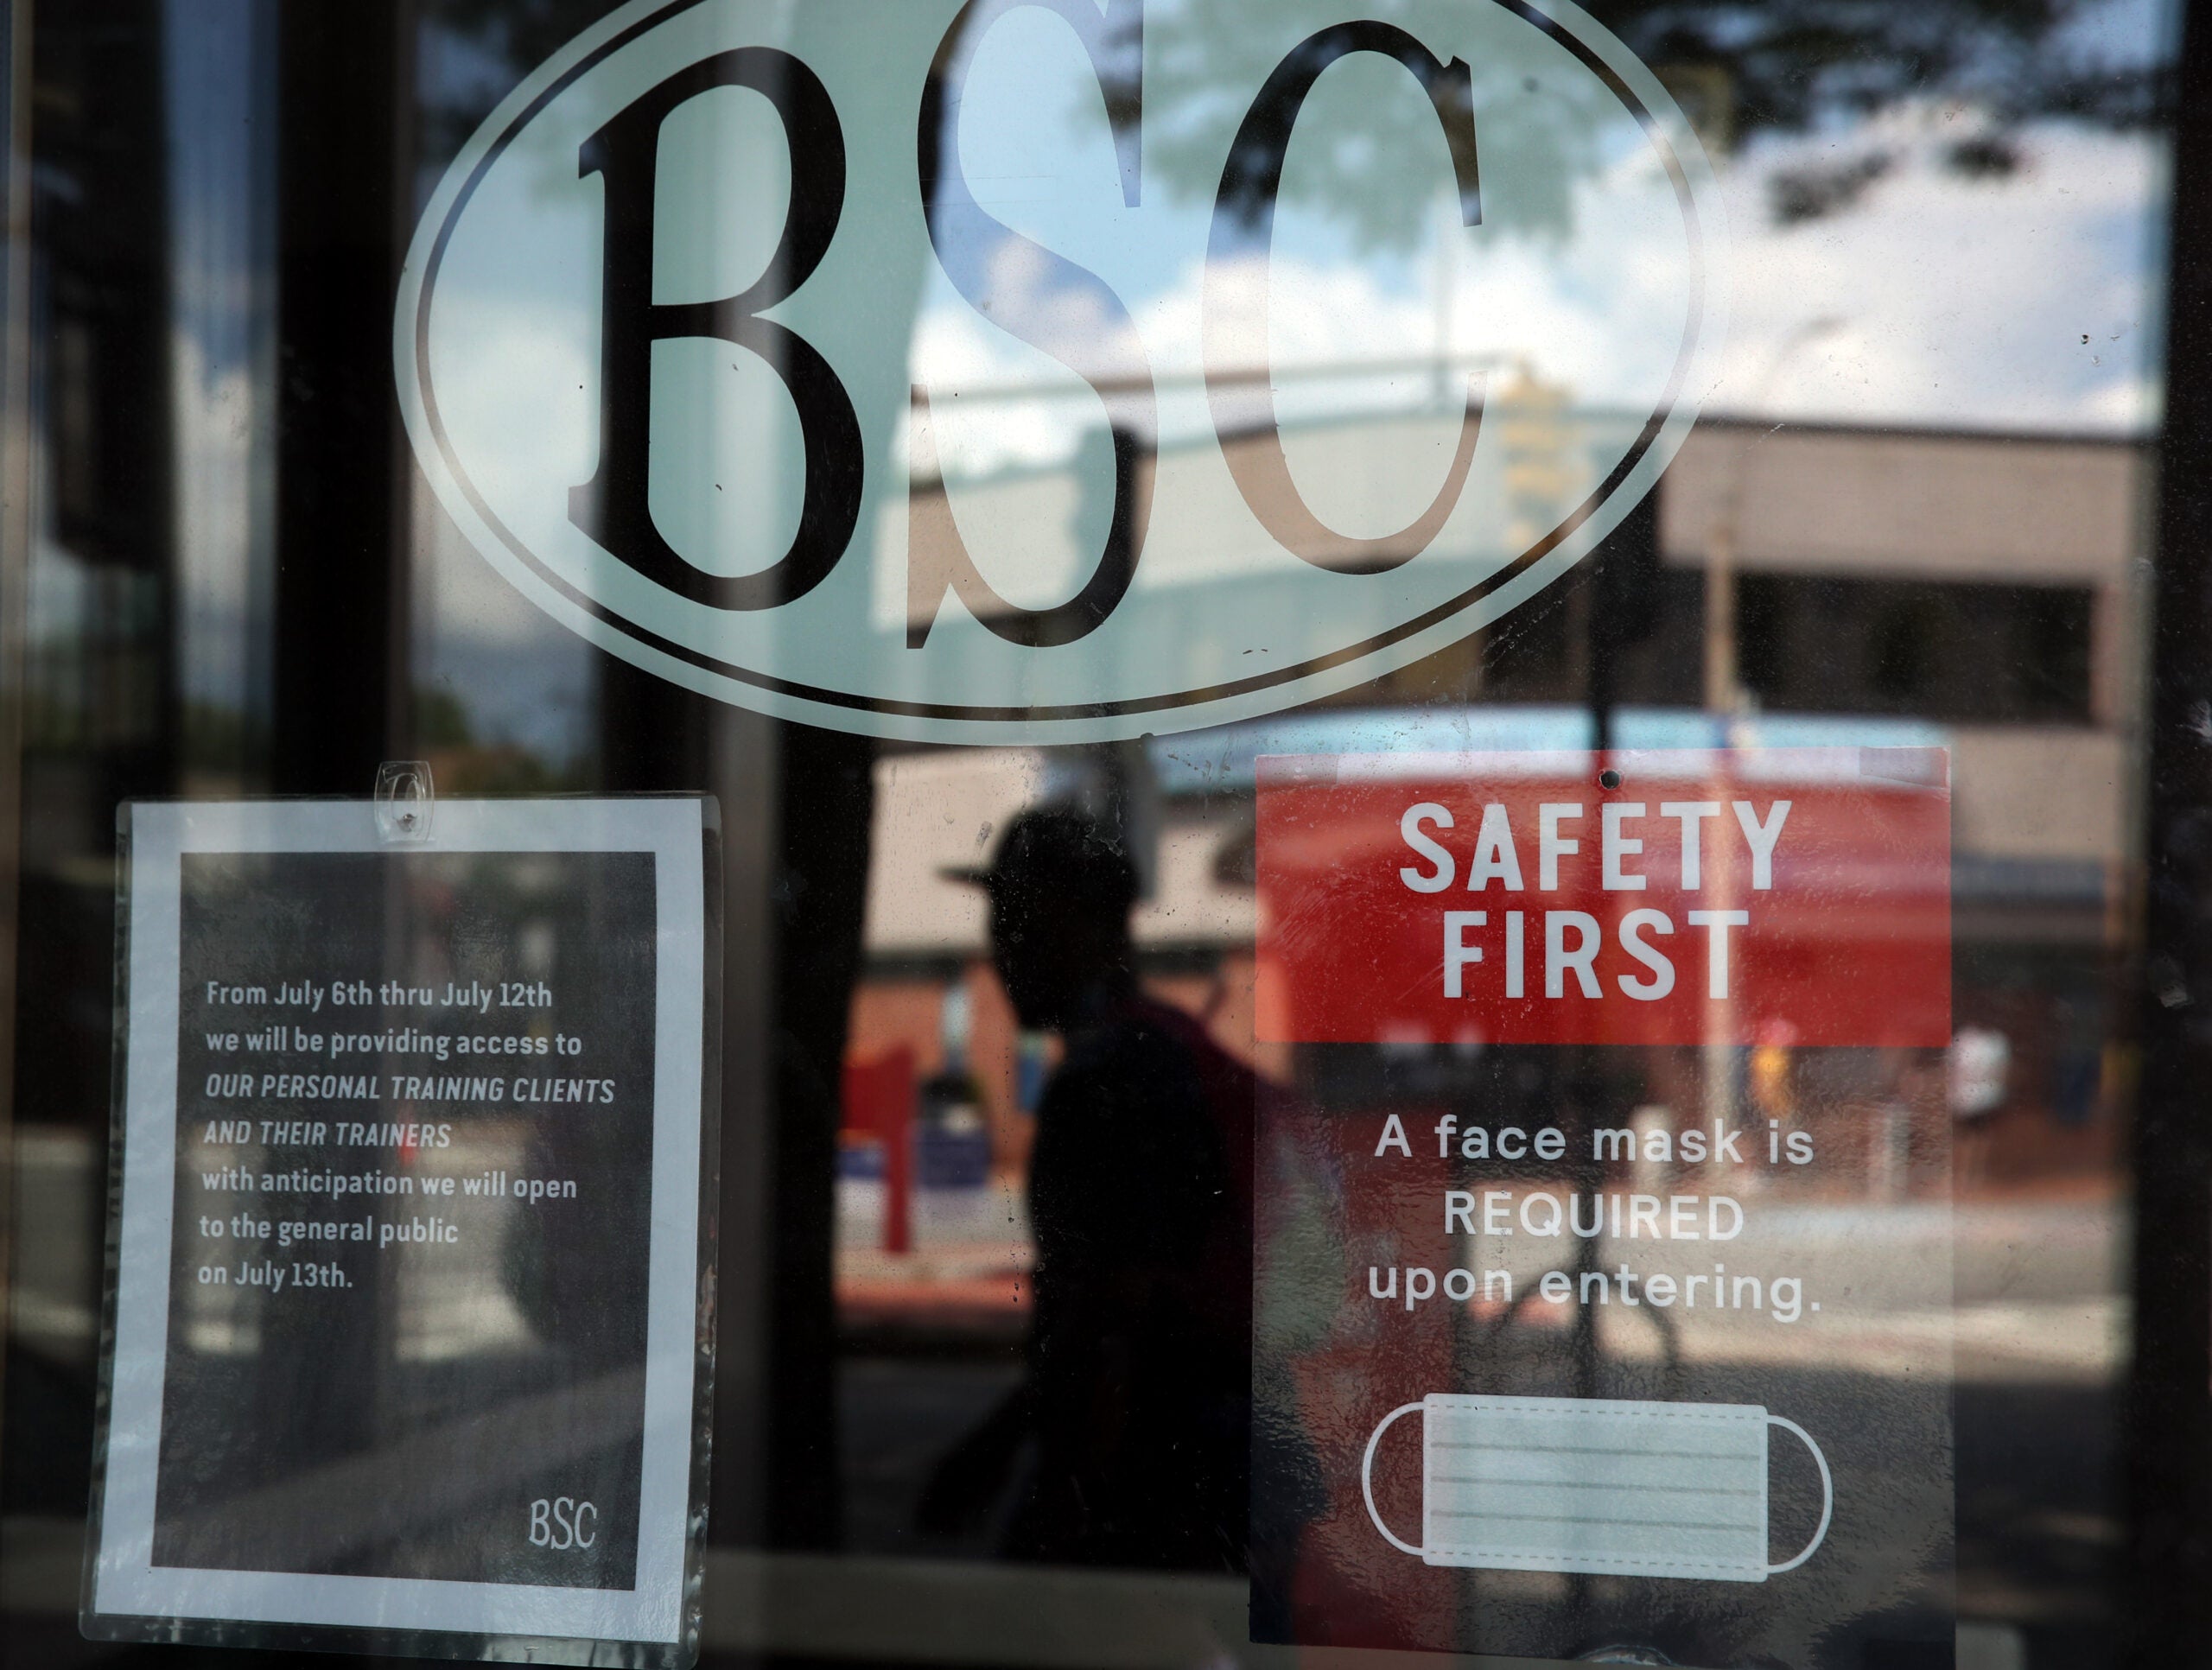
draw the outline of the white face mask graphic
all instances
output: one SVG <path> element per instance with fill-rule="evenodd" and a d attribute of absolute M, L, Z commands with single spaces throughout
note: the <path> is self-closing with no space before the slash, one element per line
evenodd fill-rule
<path fill-rule="evenodd" d="M 1434 1565 L 1750 1582 L 1799 1567 L 1820 1547 L 1834 1505 L 1833 1481 L 1820 1447 L 1802 1428 L 1757 1406 L 1433 1394 L 1390 1413 L 1370 1438 L 1361 1470 L 1366 1504 L 1377 1528 L 1392 1545 Z M 1768 1432 L 1782 1426 L 1807 1444 L 1819 1469 L 1824 1499 L 1818 1527 L 1803 1551 L 1779 1565 L 1768 1561 Z M 1416 1546 L 1384 1525 L 1374 1500 L 1371 1470 L 1382 1434 L 1402 1417 L 1417 1412 L 1424 1415 L 1422 1539 Z"/>

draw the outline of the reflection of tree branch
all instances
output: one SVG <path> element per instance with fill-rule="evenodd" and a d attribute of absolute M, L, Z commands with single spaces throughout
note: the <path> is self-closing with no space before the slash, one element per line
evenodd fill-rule
<path fill-rule="evenodd" d="M 1855 204 L 1872 184 L 1890 171 L 1894 159 L 1885 151 L 1878 151 L 1837 164 L 1777 168 L 1767 181 L 1770 213 L 1777 224 L 1784 225 L 1821 218 Z"/>
<path fill-rule="evenodd" d="M 605 0 L 425 0 L 419 10 L 425 22 L 448 30 L 505 60 L 519 75 L 536 67 L 607 11 Z"/>
<path fill-rule="evenodd" d="M 1803 131 L 1833 117 L 1863 117 L 1938 92 L 1974 104 L 1994 124 L 1976 151 L 1949 159 L 1954 172 L 1968 180 L 2006 172 L 1978 165 L 2012 149 L 2010 132 L 2031 120 L 2063 116 L 2120 130 L 2139 130 L 2166 120 L 2172 106 L 2171 67 L 2161 61 L 2108 67 L 2082 61 L 2064 31 L 2093 9 L 2093 0 L 1919 0 L 1907 7 L 1856 0 L 1764 0 L 1753 6 L 1709 0 L 1583 0 L 1588 10 L 1650 66 L 1718 70 L 1726 79 L 1735 136 Z M 1180 198 L 1211 200 L 1246 95 L 1267 79 L 1285 35 L 1249 28 L 1255 0 L 1183 0 L 1147 9 L 1145 145 L 1148 174 Z M 1287 198 L 1328 206 L 1369 246 L 1411 247 L 1427 232 L 1427 206 L 1402 189 L 1401 159 L 1433 143 L 1435 122 L 1425 99 L 1409 98 L 1377 104 L 1361 141 L 1302 157 Z M 423 0 L 424 24 L 507 67 L 505 81 L 467 96 L 429 86 L 423 91 L 428 155 L 449 156 L 505 90 L 602 13 L 605 0 Z M 1475 62 L 1472 104 L 1485 160 L 1538 185 L 1533 198 L 1548 206 L 1536 230 L 1563 237 L 1571 228 L 1571 180 L 1592 164 L 1593 111 L 1555 98 L 1529 99 L 1516 79 Z M 1355 14 L 1421 31 L 1414 0 L 1270 0 L 1271 17 L 1295 16 L 1306 35 Z M 1777 196 L 1777 207 L 1796 219 L 1847 209 L 1870 180 L 1851 191 Z M 1129 54 L 1104 79 L 1109 112 L 1133 108 L 1137 64 Z"/>
<path fill-rule="evenodd" d="M 1863 117 L 1940 91 L 1973 103 L 1995 126 L 1974 148 L 1949 160 L 1954 172 L 1971 179 L 2009 171 L 1978 165 L 2016 152 L 2007 131 L 2037 117 L 2069 117 L 2126 130 L 2159 123 L 2171 107 L 2171 75 L 2162 64 L 2108 69 L 2083 66 L 2062 38 L 2062 29 L 2088 10 L 2088 0 L 1922 0 L 1910 7 L 1865 4 L 1862 0 L 1764 0 L 1752 7 L 1699 0 L 1585 0 L 1590 10 L 1651 66 L 1716 70 L 1725 80 L 1735 135 L 1802 131 L 1834 117 Z M 1260 85 L 1282 37 L 1260 47 L 1243 5 L 1187 0 L 1149 16 L 1147 167 L 1179 196 L 1209 197 L 1239 112 L 1228 89 Z M 1305 157 L 1291 191 L 1348 218 L 1364 243 L 1404 247 L 1421 237 L 1424 209 L 1390 172 L 1406 142 L 1425 143 L 1428 110 L 1410 98 L 1370 111 L 1373 143 Z M 1590 163 L 1591 111 L 1523 98 L 1517 81 L 1474 64 L 1476 127 L 1484 150 L 1510 147 L 1501 164 L 1541 184 L 1549 211 L 1540 230 L 1561 235 L 1570 228 L 1570 180 Z M 1858 168 L 1853 179 L 1777 188 L 1777 214 L 1796 220 L 1840 211 L 1857 201 L 1880 170 Z M 1378 0 L 1358 10 L 1421 32 L 1411 0 Z M 1327 0 L 1294 0 L 1296 14 L 1322 28 L 1343 10 Z"/>
<path fill-rule="evenodd" d="M 418 90 L 424 155 L 442 159 L 454 156 L 478 124 L 517 82 L 607 12 L 606 0 L 420 0 L 417 15 L 425 35 L 440 34 L 474 49 L 500 71 L 489 85 L 459 94 L 454 87 L 426 84 Z"/>
<path fill-rule="evenodd" d="M 1554 1273 L 1564 1276 L 1573 1284 L 1580 1267 L 1557 1267 L 1523 1284 L 1485 1325 L 1479 1314 L 1470 1312 L 1469 1327 L 1459 1345 L 1463 1384 L 1494 1392 L 1508 1382 L 1497 1371 L 1503 1364 L 1505 1352 L 1515 1345 L 1571 1344 L 1571 1333 L 1532 1337 L 1526 1329 L 1517 1337 L 1511 1333 L 1529 1303 L 1539 1296 L 1541 1282 Z M 1649 1305 L 1638 1306 L 1659 1336 L 1667 1394 L 1670 1399 L 1681 1396 L 1685 1368 L 1680 1322 L 1669 1311 Z"/>
<path fill-rule="evenodd" d="M 1855 0 L 1764 0 L 1756 7 L 1655 0 L 1588 0 L 1589 10 L 1650 64 L 1693 63 L 1719 66 L 1731 75 L 1739 126 L 1800 131 L 1827 117 L 1871 112 L 1939 91 L 1973 101 L 2008 126 L 2040 117 L 2072 116 L 2131 128 L 2158 121 L 2168 106 L 2164 67 L 2102 69 L 2084 66 L 2064 39 L 2065 29 L 2095 9 L 2090 0 L 1920 0 L 1911 6 L 1868 5 Z"/>
<path fill-rule="evenodd" d="M 1287 40 L 1307 40 L 1348 15 L 1340 0 L 1279 0 L 1268 9 L 1269 29 L 1255 30 L 1248 4 L 1188 0 L 1148 13 L 1145 88 L 1147 172 L 1178 197 L 1208 201 L 1221 189 L 1232 210 L 1250 222 L 1260 206 L 1250 197 L 1259 175 L 1230 151 L 1248 99 L 1276 67 Z M 1404 92 L 1364 107 L 1363 129 L 1324 149 L 1309 146 L 1281 184 L 1283 203 L 1326 208 L 1369 247 L 1411 248 L 1430 231 L 1433 202 L 1404 188 L 1405 158 L 1431 154 L 1455 168 L 1463 159 L 1448 154 L 1431 103 L 1409 84 Z M 1485 170 L 1530 183 L 1524 201 L 1539 206 L 1533 229 L 1560 237 L 1571 230 L 1570 183 L 1594 163 L 1601 120 L 1611 100 L 1594 86 L 1547 86 L 1540 100 L 1519 75 L 1474 57 L 1468 96 Z M 1351 10 L 1360 16 L 1420 31 L 1421 16 L 1410 0 L 1370 0 Z"/>

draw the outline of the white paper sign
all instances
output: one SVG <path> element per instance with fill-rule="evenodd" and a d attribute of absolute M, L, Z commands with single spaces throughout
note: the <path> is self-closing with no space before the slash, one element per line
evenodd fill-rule
<path fill-rule="evenodd" d="M 285 1642 L 505 1656 L 521 1636 L 538 1660 L 583 1661 L 600 1642 L 636 1643 L 624 1661 L 684 1662 L 696 1650 L 696 1599 L 686 1603 L 708 1359 L 702 1355 L 702 1188 L 712 1188 L 713 1141 L 702 1114 L 718 939 L 705 886 L 710 803 L 671 799 L 439 803 L 429 840 L 385 841 L 369 803 L 160 804 L 132 807 L 127 832 L 110 1354 L 84 1628 L 95 1636 Z"/>

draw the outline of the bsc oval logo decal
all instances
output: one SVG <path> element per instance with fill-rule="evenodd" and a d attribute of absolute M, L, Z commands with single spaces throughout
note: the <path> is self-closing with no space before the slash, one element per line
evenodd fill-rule
<path fill-rule="evenodd" d="M 810 723 L 934 741 L 1078 741 L 1179 730 L 1280 709 L 1369 680 L 1468 637 L 1559 578 L 1653 487 L 1693 422 L 1722 331 L 1724 223 L 1713 174 L 1680 111 L 1634 54 L 1567 0 L 638 0 L 581 35 L 518 86 L 461 151 L 429 204 L 404 272 L 393 345 L 404 417 L 427 479 L 469 543 L 542 609 L 593 644 L 699 693 Z"/>

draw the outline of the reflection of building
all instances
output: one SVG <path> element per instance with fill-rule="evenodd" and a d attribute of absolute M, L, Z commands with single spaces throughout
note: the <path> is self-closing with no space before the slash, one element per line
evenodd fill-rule
<path fill-rule="evenodd" d="M 1996 1028 L 2013 1045 L 2008 1095 L 1993 1132 L 1993 1176 L 2101 1164 L 2113 1153 L 2113 1086 L 2103 1053 L 2112 993 L 2096 972 L 2115 947 L 2125 865 L 2131 854 L 2129 742 L 2140 710 L 2139 568 L 2152 465 L 2146 448 L 2115 441 L 1711 425 L 1694 435 L 1662 491 L 1661 541 L 1676 613 L 1695 622 L 1705 539 L 1726 493 L 1739 494 L 1735 545 L 1743 679 L 1763 708 L 1774 713 L 1905 715 L 1942 727 L 1954 752 L 1955 1013 L 1960 1025 Z"/>
<path fill-rule="evenodd" d="M 1953 749 L 1955 1006 L 1959 1024 L 1995 1028 L 2013 1042 L 2009 1091 L 1994 1127 L 1994 1179 L 2102 1165 L 2113 1152 L 2112 1091 L 2103 1052 L 2109 997 L 2095 974 L 2112 944 L 2127 844 L 2127 737 L 2137 704 L 2133 562 L 2147 456 L 2125 441 L 1716 425 L 1698 430 L 1662 486 L 1659 575 L 1621 666 L 1616 742 L 1626 747 L 1708 746 L 1724 729 L 1694 707 L 1700 683 L 1703 561 L 1713 520 L 1735 494 L 1741 678 L 1757 711 L 1736 733 L 1767 744 L 1942 742 Z M 1226 1042 L 1249 1050 L 1251 764 L 1260 752 L 1587 746 L 1590 721 L 1581 700 L 1590 588 L 1572 582 L 1510 618 L 1511 628 L 1318 710 L 1153 742 L 1147 751 L 1158 809 L 1157 878 L 1136 921 L 1139 947 L 1161 989 L 1210 1016 Z M 959 980 L 977 999 L 973 1057 L 1002 1162 L 1018 1161 L 1025 1142 L 1010 1020 L 987 970 L 982 900 L 937 871 L 977 861 L 1014 810 L 1074 791 L 1096 763 L 1082 751 L 1005 750 L 902 753 L 881 760 L 867 943 L 870 970 L 856 1001 L 855 1049 L 909 1042 L 931 1070 L 942 992 Z"/>

